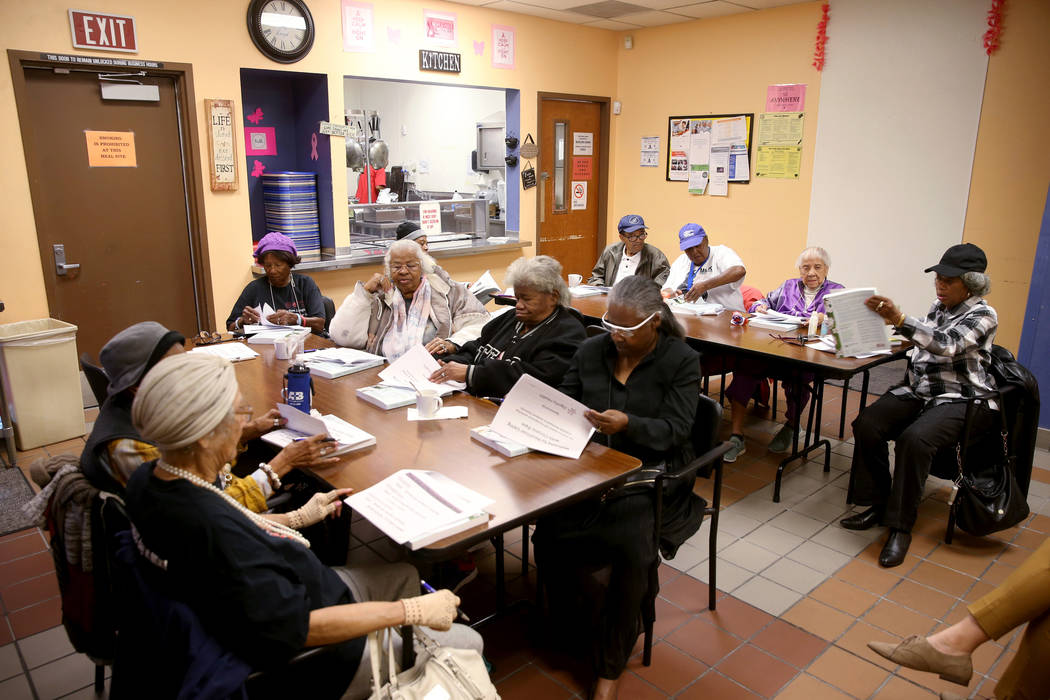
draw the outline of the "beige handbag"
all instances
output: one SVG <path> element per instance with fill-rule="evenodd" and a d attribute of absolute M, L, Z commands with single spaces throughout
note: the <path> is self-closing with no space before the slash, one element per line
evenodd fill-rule
<path fill-rule="evenodd" d="M 371 700 L 499 700 L 499 696 L 490 679 L 481 655 L 474 649 L 455 649 L 442 646 L 415 627 L 414 636 L 422 651 L 418 653 L 415 666 L 397 674 L 393 642 L 394 630 L 388 629 L 368 633 L 369 653 L 374 684 Z M 380 668 L 381 647 L 380 635 L 386 636 L 389 671 L 389 681 L 384 684 Z"/>

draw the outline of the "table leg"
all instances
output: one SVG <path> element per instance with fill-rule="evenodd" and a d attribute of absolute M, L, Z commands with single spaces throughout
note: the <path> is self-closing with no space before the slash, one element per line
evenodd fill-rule
<path fill-rule="evenodd" d="M 522 544 L 521 548 L 522 556 L 522 569 L 521 573 L 522 577 L 527 577 L 528 573 L 529 551 L 529 528 L 528 524 L 522 525 Z"/>
<path fill-rule="evenodd" d="M 496 551 L 496 558 L 495 562 L 496 566 L 496 615 L 504 613 L 505 603 L 505 562 L 504 541 L 503 534 L 501 533 L 492 537 L 492 542 Z"/>
<path fill-rule="evenodd" d="M 840 440 L 844 438 L 844 432 L 846 415 L 849 389 L 852 377 L 848 377 L 843 380 L 842 398 L 841 399 L 842 403 L 840 415 L 840 421 L 838 437 Z"/>
<path fill-rule="evenodd" d="M 799 424 L 794 425 L 792 453 L 780 461 L 775 479 L 773 501 L 780 502 L 782 480 L 786 466 L 796 459 L 804 458 L 811 452 L 822 447 L 825 447 L 825 464 L 824 471 L 830 471 L 830 441 L 820 438 L 820 422 L 822 413 L 823 385 L 823 378 L 817 375 L 814 379 L 814 389 L 807 420 L 807 432 L 802 449 L 798 449 Z M 796 383 L 797 395 L 801 395 L 801 388 L 803 380 L 801 373 L 795 379 Z"/>

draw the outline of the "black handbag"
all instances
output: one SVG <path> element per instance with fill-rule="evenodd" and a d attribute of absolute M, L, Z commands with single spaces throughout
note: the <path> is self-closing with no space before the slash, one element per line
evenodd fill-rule
<path fill-rule="evenodd" d="M 955 481 L 950 503 L 955 510 L 956 523 L 963 531 L 976 536 L 983 536 L 1013 527 L 1029 515 L 1030 509 L 1014 475 L 1014 459 L 1009 453 L 1007 429 L 1002 409 L 1000 409 L 1002 457 L 995 459 L 988 468 L 969 473 L 964 473 L 961 455 L 961 446 L 956 446 L 956 457 L 958 465 L 958 475 Z"/>

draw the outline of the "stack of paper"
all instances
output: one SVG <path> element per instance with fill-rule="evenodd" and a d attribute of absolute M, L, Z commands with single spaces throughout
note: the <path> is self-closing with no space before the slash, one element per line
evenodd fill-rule
<path fill-rule="evenodd" d="M 232 362 L 252 359 L 259 356 L 259 353 L 240 342 L 230 342 L 197 347 L 190 351 L 222 357 Z"/>
<path fill-rule="evenodd" d="M 455 390 L 463 390 L 466 386 L 464 382 L 449 381 L 439 384 L 430 382 L 429 377 L 440 368 L 439 364 L 426 350 L 424 346 L 420 344 L 413 347 L 378 374 L 384 384 L 413 389 L 417 391 L 425 389 L 446 393 L 446 389 Z"/>
<path fill-rule="evenodd" d="M 336 456 L 375 444 L 376 440 L 374 436 L 333 415 L 321 415 L 315 412 L 307 414 L 285 404 L 278 404 L 277 408 L 282 416 L 287 422 L 285 427 L 261 435 L 262 440 L 281 448 L 296 440 L 319 434 L 327 435 L 335 441 L 335 450 L 325 456 Z"/>
<path fill-rule="evenodd" d="M 411 389 L 381 383 L 371 386 L 358 388 L 355 393 L 361 399 L 385 410 L 389 410 L 414 404 L 416 400 L 416 392 Z"/>
<path fill-rule="evenodd" d="M 285 338 L 291 335 L 299 336 L 305 339 L 311 332 L 309 328 L 298 326 L 271 326 L 263 330 L 252 335 L 247 338 L 247 343 L 252 344 L 274 344 L 277 340 Z"/>
<path fill-rule="evenodd" d="M 711 302 L 684 302 L 681 297 L 674 297 L 666 301 L 673 313 L 698 316 L 709 315 L 716 315 L 724 311 L 724 306 L 720 304 Z"/>
<path fill-rule="evenodd" d="M 306 363 L 312 374 L 325 378 L 332 379 L 344 376 L 384 364 L 385 357 L 350 348 L 327 348 L 325 349 L 301 353 L 296 356 L 297 360 Z"/>
<path fill-rule="evenodd" d="M 489 514 L 486 510 L 494 501 L 461 485 L 438 472 L 408 469 L 399 471 L 367 489 L 346 498 L 346 503 L 397 543 L 409 546 L 413 550 L 487 522 Z"/>
<path fill-rule="evenodd" d="M 505 437 L 492 430 L 491 426 L 480 426 L 473 428 L 470 432 L 471 438 L 479 442 L 508 457 L 514 457 L 531 452 L 530 448 L 520 443 Z"/>
<path fill-rule="evenodd" d="M 309 328 L 302 326 L 286 326 L 273 323 L 267 319 L 276 311 L 268 304 L 264 302 L 260 305 L 252 308 L 259 316 L 259 324 L 245 324 L 242 329 L 245 335 L 250 335 L 270 330 L 278 329 L 309 330 Z"/>
<path fill-rule="evenodd" d="M 538 451 L 578 459 L 588 442 L 595 429 L 585 417 L 588 407 L 530 375 L 524 373 L 507 394 L 490 427 L 500 435 Z"/>
<path fill-rule="evenodd" d="M 748 326 L 783 332 L 796 332 L 799 328 L 799 323 L 797 319 L 786 321 L 778 320 L 767 315 L 763 314 L 757 314 L 748 318 L 747 322 Z"/>
<path fill-rule="evenodd" d="M 610 288 L 598 285 L 586 285 L 582 284 L 569 288 L 570 294 L 574 297 L 585 297 L 609 293 L 608 292 Z"/>

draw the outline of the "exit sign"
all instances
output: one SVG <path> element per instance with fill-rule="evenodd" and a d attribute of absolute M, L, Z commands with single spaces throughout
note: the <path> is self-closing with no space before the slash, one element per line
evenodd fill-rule
<path fill-rule="evenodd" d="M 129 16 L 100 13 L 70 9 L 69 14 L 73 47 L 82 49 L 117 51 L 134 53 L 138 52 L 134 18 Z"/>

